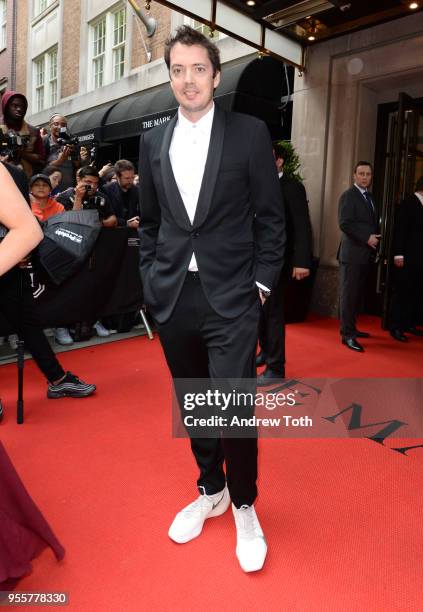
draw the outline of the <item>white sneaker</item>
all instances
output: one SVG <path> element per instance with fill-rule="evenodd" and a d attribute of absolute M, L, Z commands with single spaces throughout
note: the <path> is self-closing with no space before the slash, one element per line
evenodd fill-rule
<path fill-rule="evenodd" d="M 246 572 L 251 572 L 260 570 L 263 566 L 267 552 L 267 546 L 266 541 L 255 511 L 254 506 L 243 505 L 238 510 L 232 503 L 232 509 L 234 516 L 237 532 L 237 539 L 236 554 L 242 569 Z"/>
<path fill-rule="evenodd" d="M 57 328 L 56 327 L 54 336 L 56 341 L 57 342 L 62 345 L 70 345 L 74 343 L 73 339 L 70 335 L 69 330 L 66 328 Z"/>
<path fill-rule="evenodd" d="M 178 513 L 169 529 L 168 535 L 174 541 L 178 543 L 185 543 L 200 535 L 206 519 L 222 515 L 228 509 L 230 502 L 229 492 L 226 486 L 223 490 L 213 495 L 200 495 L 197 500 L 187 506 Z"/>
<path fill-rule="evenodd" d="M 17 334 L 12 334 L 8 336 L 8 341 L 9 345 L 12 350 L 17 350 L 18 346 L 18 341 L 19 339 Z"/>
<path fill-rule="evenodd" d="M 99 321 L 97 321 L 93 326 L 96 332 L 99 337 L 107 337 L 110 335 L 110 331 L 104 327 L 102 323 Z"/>

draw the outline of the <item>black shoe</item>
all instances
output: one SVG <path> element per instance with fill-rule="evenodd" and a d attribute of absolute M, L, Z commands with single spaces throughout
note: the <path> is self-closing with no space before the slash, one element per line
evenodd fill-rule
<path fill-rule="evenodd" d="M 279 382 L 283 381 L 285 377 L 285 371 L 277 372 L 267 367 L 264 372 L 259 376 L 257 378 L 257 383 L 256 383 L 258 387 L 270 385 Z"/>
<path fill-rule="evenodd" d="M 395 329 L 389 331 L 392 338 L 396 340 L 404 343 L 408 342 L 408 339 L 401 330 Z"/>
<path fill-rule="evenodd" d="M 349 349 L 359 352 L 364 352 L 364 350 L 363 346 L 358 343 L 355 339 L 356 338 L 343 338 L 342 340 L 342 344 L 346 345 Z"/>
<path fill-rule="evenodd" d="M 370 336 L 371 335 L 367 332 L 364 332 L 356 330 L 355 335 L 356 338 L 369 338 Z"/>
<path fill-rule="evenodd" d="M 409 333 L 414 334 L 412 335 L 423 337 L 423 330 L 420 330 L 418 329 L 414 326 L 407 328 L 406 332 Z"/>
<path fill-rule="evenodd" d="M 48 386 L 47 397 L 50 399 L 56 399 L 64 397 L 83 398 L 91 395 L 96 391 L 96 386 L 92 384 L 88 384 L 81 380 L 70 372 L 67 372 L 65 377 L 57 384 L 49 383 Z"/>
<path fill-rule="evenodd" d="M 264 365 L 265 365 L 266 361 L 266 355 L 265 355 L 262 350 L 256 357 L 256 367 L 260 367 Z"/>

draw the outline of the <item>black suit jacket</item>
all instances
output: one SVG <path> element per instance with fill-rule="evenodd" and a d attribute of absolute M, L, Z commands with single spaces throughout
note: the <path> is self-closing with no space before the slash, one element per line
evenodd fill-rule
<path fill-rule="evenodd" d="M 287 236 L 286 253 L 284 271 L 289 271 L 294 267 L 311 268 L 312 258 L 312 233 L 305 187 L 298 181 L 294 180 L 282 175 L 279 181 L 285 207 L 287 230 Z"/>
<path fill-rule="evenodd" d="M 405 198 L 401 203 L 398 209 L 394 232 L 394 255 L 404 255 L 404 267 L 409 265 L 423 267 L 423 206 L 417 196 L 413 194 Z"/>
<path fill-rule="evenodd" d="M 367 244 L 370 234 L 378 234 L 378 225 L 375 213 L 371 209 L 365 198 L 357 187 L 353 186 L 342 194 L 339 203 L 338 219 L 342 235 L 340 246 L 338 252 L 338 258 L 341 263 L 348 263 L 365 264 L 370 262 L 375 257 L 375 251 Z"/>
<path fill-rule="evenodd" d="M 203 289 L 212 308 L 223 317 L 234 318 L 246 311 L 257 298 L 256 280 L 270 288 L 276 283 L 282 265 L 285 240 L 285 223 L 283 209 L 280 205 L 280 192 L 268 130 L 263 122 L 253 117 L 222 111 L 216 105 L 207 159 L 194 220 L 191 224 L 173 174 L 169 156 L 169 149 L 177 115 L 168 123 L 142 135 L 140 149 L 140 199 L 141 227 L 140 266 L 146 304 L 158 322 L 164 322 L 170 317 L 182 288 L 192 253 L 195 253 Z"/>

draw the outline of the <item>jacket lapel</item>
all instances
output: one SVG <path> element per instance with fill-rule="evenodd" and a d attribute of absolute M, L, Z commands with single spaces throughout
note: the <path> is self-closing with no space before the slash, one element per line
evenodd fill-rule
<path fill-rule="evenodd" d="M 170 161 L 169 152 L 173 131 L 177 121 L 178 113 L 168 122 L 165 129 L 160 152 L 160 161 L 163 184 L 170 211 L 171 211 L 178 225 L 183 229 L 187 231 L 191 231 L 192 227 L 191 223 L 181 196 L 175 179 Z"/>
<path fill-rule="evenodd" d="M 214 116 L 207 158 L 202 182 L 193 223 L 194 228 L 201 226 L 208 214 L 211 204 L 220 165 L 223 147 L 225 128 L 225 113 L 215 104 Z"/>

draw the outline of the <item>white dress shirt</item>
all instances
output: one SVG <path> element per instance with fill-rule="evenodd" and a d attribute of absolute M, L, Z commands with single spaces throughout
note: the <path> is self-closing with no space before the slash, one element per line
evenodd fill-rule
<path fill-rule="evenodd" d="M 169 151 L 170 162 L 177 185 L 191 223 L 193 223 L 204 173 L 209 146 L 214 113 L 214 106 L 197 122 L 193 123 L 183 116 L 179 108 L 177 122 L 175 126 Z M 188 269 L 190 271 L 199 271 L 194 253 L 193 254 Z"/>

